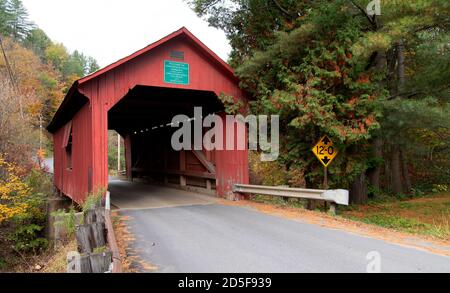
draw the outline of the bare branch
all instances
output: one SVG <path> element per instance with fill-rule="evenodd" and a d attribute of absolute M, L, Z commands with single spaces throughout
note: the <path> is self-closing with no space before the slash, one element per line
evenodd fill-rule
<path fill-rule="evenodd" d="M 375 28 L 379 27 L 378 26 L 376 19 L 376 17 L 374 14 L 373 18 L 369 15 L 368 15 L 366 10 L 362 7 L 357 4 L 354 0 L 349 0 L 353 6 L 355 6 L 368 20 L 371 25 Z"/>
<path fill-rule="evenodd" d="M 279 10 L 288 16 L 292 17 L 292 14 L 286 9 L 282 7 L 280 3 L 276 0 L 273 0 L 273 2 Z"/>

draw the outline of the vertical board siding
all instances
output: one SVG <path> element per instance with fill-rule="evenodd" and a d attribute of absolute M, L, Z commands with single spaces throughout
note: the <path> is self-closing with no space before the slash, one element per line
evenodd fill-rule
<path fill-rule="evenodd" d="M 85 105 L 73 118 L 73 167 L 71 171 L 65 169 L 65 150 L 61 148 L 64 132 L 63 127 L 54 133 L 55 153 L 55 185 L 64 193 L 77 202 L 83 201 L 89 191 L 107 187 L 108 183 L 108 111 L 115 105 L 136 85 L 209 91 L 213 92 L 218 96 L 222 93 L 234 96 L 245 101 L 245 96 L 238 86 L 238 82 L 213 61 L 212 57 L 195 45 L 186 37 L 182 35 L 168 41 L 157 47 L 91 79 L 81 83 L 78 88 L 81 94 L 89 98 L 89 104 Z M 216 186 L 218 196 L 228 196 L 232 191 L 232 183 L 248 183 L 248 151 L 215 151 L 208 154 L 210 161 L 215 162 L 217 175 Z M 164 60 L 170 60 L 170 51 L 182 51 L 185 55 L 183 62 L 190 64 L 190 85 L 181 85 L 164 83 Z M 125 137 L 125 145 L 128 173 L 131 166 L 131 137 Z M 189 164 L 189 155 L 186 168 L 201 169 L 197 164 Z"/>
<path fill-rule="evenodd" d="M 66 127 L 63 127 L 53 134 L 54 140 L 54 160 L 55 164 L 54 177 L 55 186 L 62 192 L 77 202 L 81 202 L 85 197 L 88 192 L 88 168 L 92 166 L 91 151 L 90 147 L 91 143 L 90 135 L 92 127 L 90 116 L 90 107 L 87 103 L 75 116 L 71 122 L 72 124 L 72 171 L 67 168 L 68 164 L 66 154 L 66 150 L 63 146 Z"/>

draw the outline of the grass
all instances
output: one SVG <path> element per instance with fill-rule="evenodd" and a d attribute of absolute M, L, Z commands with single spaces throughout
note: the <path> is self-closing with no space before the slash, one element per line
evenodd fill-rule
<path fill-rule="evenodd" d="M 418 198 L 395 200 L 373 200 L 364 205 L 357 205 L 342 209 L 340 215 L 345 218 L 392 229 L 405 232 L 430 236 L 435 238 L 447 240 L 450 239 L 450 192 L 446 192 Z"/>
<path fill-rule="evenodd" d="M 77 247 L 76 240 L 74 239 L 60 247 L 49 256 L 43 263 L 43 268 L 41 272 L 46 273 L 66 273 L 67 269 L 67 256 L 68 252 L 73 251 L 77 251 Z"/>
<path fill-rule="evenodd" d="M 370 200 L 367 204 L 361 205 L 354 205 L 347 207 L 339 207 L 339 216 L 349 219 L 379 226 L 399 231 L 422 235 L 430 236 L 434 238 L 447 240 L 450 239 L 450 192 L 443 192 L 430 195 L 411 198 L 406 196 L 400 197 L 396 197 L 384 195 Z M 296 199 L 290 199 L 286 201 L 280 197 L 264 196 L 258 195 L 250 197 L 252 201 L 271 205 L 282 208 L 284 207 L 305 209 L 306 204 L 306 200 Z M 317 204 L 316 211 L 325 211 L 322 204 Z"/>

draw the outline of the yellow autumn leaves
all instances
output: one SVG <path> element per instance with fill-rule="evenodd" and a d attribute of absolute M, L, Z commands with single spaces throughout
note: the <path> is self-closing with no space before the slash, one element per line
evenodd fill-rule
<path fill-rule="evenodd" d="M 26 198 L 31 195 L 31 188 L 25 183 L 20 178 L 21 169 L 14 164 L 10 163 L 5 160 L 4 156 L 0 154 L 0 224 L 13 218 L 19 216 L 26 214 L 28 210 L 28 205 L 26 202 Z"/>

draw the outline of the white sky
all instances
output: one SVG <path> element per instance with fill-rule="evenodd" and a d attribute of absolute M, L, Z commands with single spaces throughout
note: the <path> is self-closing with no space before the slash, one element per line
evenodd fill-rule
<path fill-rule="evenodd" d="M 49 37 L 55 42 L 62 42 L 71 51 L 76 49 L 97 59 L 99 65 L 103 67 L 140 49 L 174 31 L 184 26 L 218 55 L 226 61 L 231 49 L 223 32 L 210 27 L 191 10 L 185 1 L 181 0 L 69 0 L 22 0 L 30 15 L 30 19 L 46 32 Z"/>

